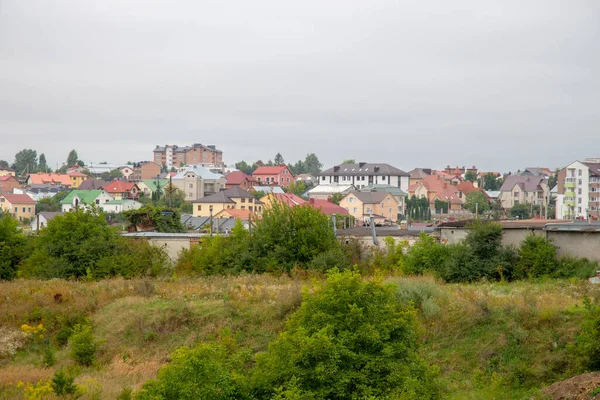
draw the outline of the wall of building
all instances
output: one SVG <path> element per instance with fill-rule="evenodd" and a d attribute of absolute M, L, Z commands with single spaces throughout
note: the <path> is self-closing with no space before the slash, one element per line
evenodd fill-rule
<path fill-rule="evenodd" d="M 585 258 L 592 260 L 600 261 L 600 232 L 587 232 L 565 231 L 547 231 L 546 233 L 548 238 L 551 239 L 558 248 L 558 255 L 561 256 L 570 255 Z"/>

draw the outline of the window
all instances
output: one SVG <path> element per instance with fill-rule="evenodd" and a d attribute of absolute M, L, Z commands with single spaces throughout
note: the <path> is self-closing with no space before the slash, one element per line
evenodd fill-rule
<path fill-rule="evenodd" d="M 191 198 L 193 197 L 193 193 L 192 192 L 188 192 L 188 197 Z"/>
<path fill-rule="evenodd" d="M 254 198 L 253 200 L 253 198 L 249 198 L 248 201 L 249 203 L 253 203 Z"/>
<path fill-rule="evenodd" d="M 31 212 L 32 210 L 32 209 L 30 206 L 28 209 L 28 212 Z"/>
<path fill-rule="evenodd" d="M 18 207 L 14 207 L 14 213 L 17 213 L 18 211 Z"/>
<path fill-rule="evenodd" d="M 581 195 L 582 193 L 582 188 L 578 188 L 578 194 Z"/>
<path fill-rule="evenodd" d="M 392 208 L 389 208 L 389 213 L 393 212 L 392 211 Z"/>
<path fill-rule="evenodd" d="M 322 178 L 322 181 L 325 181 L 326 179 L 326 178 L 324 175 Z"/>
<path fill-rule="evenodd" d="M 581 207 L 578 207 L 578 212 L 581 213 L 582 211 Z"/>
<path fill-rule="evenodd" d="M 366 211 L 367 213 L 371 213 L 372 211 L 372 209 L 371 208 L 367 208 Z"/>
<path fill-rule="evenodd" d="M 290 178 L 288 176 L 287 180 L 288 184 L 290 182 Z"/>
<path fill-rule="evenodd" d="M 245 206 L 241 206 L 241 209 L 244 210 L 245 210 Z"/>
<path fill-rule="evenodd" d="M 353 203 L 355 199 L 353 198 L 355 197 L 349 197 L 348 200 L 349 203 Z"/>
<path fill-rule="evenodd" d="M 357 212 L 357 208 L 355 206 L 353 209 L 354 214 L 355 213 Z"/>
<path fill-rule="evenodd" d="M 582 183 L 582 179 L 579 179 L 578 182 L 579 185 L 583 184 Z"/>
<path fill-rule="evenodd" d="M 26 207 L 22 207 L 22 212 L 25 213 L 26 211 Z"/>
<path fill-rule="evenodd" d="M 197 211 L 201 211 L 202 210 L 202 206 L 200 205 L 197 206 Z"/>
<path fill-rule="evenodd" d="M 578 171 L 578 176 L 582 176 L 582 171 L 580 168 Z"/>
<path fill-rule="evenodd" d="M 95 202 L 98 206 L 100 204 L 100 200 L 98 199 L 97 198 Z"/>
<path fill-rule="evenodd" d="M 581 204 L 582 203 L 582 199 L 580 198 L 578 198 L 578 204 Z"/>
<path fill-rule="evenodd" d="M 245 203 L 246 198 L 245 200 L 245 198 L 241 198 L 241 203 Z"/>
<path fill-rule="evenodd" d="M 381 205 L 382 209 L 384 208 L 384 204 L 382 201 Z"/>
<path fill-rule="evenodd" d="M 188 188 L 192 189 L 193 188 L 193 184 L 190 183 L 188 186 Z"/>
<path fill-rule="evenodd" d="M 251 206 L 249 206 L 248 209 L 249 211 L 253 211 L 253 207 Z"/>

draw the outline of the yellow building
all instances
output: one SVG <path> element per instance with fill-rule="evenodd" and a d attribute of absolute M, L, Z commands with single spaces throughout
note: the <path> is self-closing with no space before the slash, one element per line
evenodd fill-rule
<path fill-rule="evenodd" d="M 214 216 L 224 210 L 232 209 L 237 210 L 246 210 L 253 213 L 261 213 L 263 204 L 251 194 L 238 187 L 233 187 L 192 202 L 193 206 L 193 217 L 208 217 L 212 214 Z"/>
<path fill-rule="evenodd" d="M 386 192 L 352 192 L 347 195 L 341 200 L 339 205 L 347 210 L 349 214 L 356 218 L 359 221 L 367 222 L 372 214 L 377 221 L 386 220 L 396 223 L 398 214 L 398 202 L 394 196 Z"/>
<path fill-rule="evenodd" d="M 35 215 L 35 206 L 36 202 L 29 196 L 25 194 L 4 194 L 0 196 L 0 207 L 4 213 L 12 215 L 16 220 L 22 221 L 25 219 L 32 219 Z"/>
<path fill-rule="evenodd" d="M 80 172 L 74 172 L 69 174 L 68 174 L 72 184 L 70 188 L 76 189 L 80 186 L 82 182 L 90 178 L 86 175 Z"/>
<path fill-rule="evenodd" d="M 8 168 L 0 167 L 0 177 L 5 176 L 16 176 L 16 175 L 15 171 L 10 168 Z"/>

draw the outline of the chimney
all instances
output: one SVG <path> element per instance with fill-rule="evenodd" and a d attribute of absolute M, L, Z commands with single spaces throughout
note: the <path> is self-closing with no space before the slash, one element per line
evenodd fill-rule
<path fill-rule="evenodd" d="M 362 168 L 366 163 L 367 162 L 359 162 L 359 168 Z"/>
<path fill-rule="evenodd" d="M 379 166 L 375 166 L 374 168 L 374 172 L 378 172 L 380 168 Z"/>
<path fill-rule="evenodd" d="M 338 172 L 340 168 L 339 164 L 338 166 L 334 166 L 333 168 L 334 172 Z"/>

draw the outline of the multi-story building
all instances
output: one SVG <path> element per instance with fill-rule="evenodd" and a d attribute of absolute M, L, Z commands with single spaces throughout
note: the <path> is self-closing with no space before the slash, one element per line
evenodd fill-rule
<path fill-rule="evenodd" d="M 191 166 L 171 178 L 173 186 L 178 188 L 184 192 L 186 201 L 195 201 L 219 192 L 225 188 L 227 180 L 223 175 L 214 173 L 204 167 Z"/>
<path fill-rule="evenodd" d="M 403 171 L 388 164 L 384 164 L 360 162 L 353 164 L 341 164 L 324 171 L 319 175 L 318 184 L 325 184 L 337 183 L 342 184 L 351 184 L 358 189 L 372 185 L 389 185 L 397 187 L 406 192 L 408 192 L 410 176 L 407 172 Z"/>
<path fill-rule="evenodd" d="M 22 221 L 25 219 L 32 219 L 35 215 L 35 208 L 36 202 L 29 196 L 25 194 L 2 194 L 0 197 L 0 208 L 3 212 L 12 215 L 16 220 Z"/>
<path fill-rule="evenodd" d="M 284 187 L 286 187 L 295 182 L 295 178 L 289 169 L 285 164 L 277 166 L 260 166 L 252 173 L 252 177 L 261 185 L 278 185 Z"/>
<path fill-rule="evenodd" d="M 193 215 L 196 217 L 207 217 L 211 215 L 214 216 L 224 210 L 234 209 L 235 210 L 246 210 L 253 214 L 262 211 L 262 203 L 256 199 L 253 195 L 245 191 L 238 187 L 233 187 L 200 199 L 193 201 Z"/>
<path fill-rule="evenodd" d="M 499 198 L 503 208 L 510 209 L 517 204 L 525 204 L 543 206 L 547 206 L 550 198 L 550 189 L 546 178 L 542 175 L 533 176 L 525 175 L 509 175 L 505 177 L 504 182 L 500 189 L 500 194 Z"/>
<path fill-rule="evenodd" d="M 180 167 L 184 165 L 194 165 L 210 163 L 216 166 L 224 166 L 222 155 L 222 151 L 217 149 L 215 145 L 204 145 L 197 143 L 190 146 L 180 147 L 176 145 L 156 146 L 153 152 L 154 156 L 153 161 L 160 165 L 165 165 L 168 167 Z"/>
<path fill-rule="evenodd" d="M 599 219 L 600 215 L 600 158 L 585 159 L 584 162 L 575 161 L 559 171 L 557 181 L 558 185 L 556 207 L 556 219 L 579 219 L 584 218 Z"/>
<path fill-rule="evenodd" d="M 133 167 L 132 172 L 128 179 L 132 181 L 139 181 L 153 179 L 160 175 L 161 171 L 161 165 L 155 162 L 149 161 L 134 163 Z"/>
<path fill-rule="evenodd" d="M 386 192 L 357 192 L 350 193 L 340 201 L 340 206 L 347 210 L 349 214 L 356 218 L 357 221 L 368 222 L 372 215 L 377 223 L 396 222 L 398 215 L 398 202 L 394 196 Z"/>

